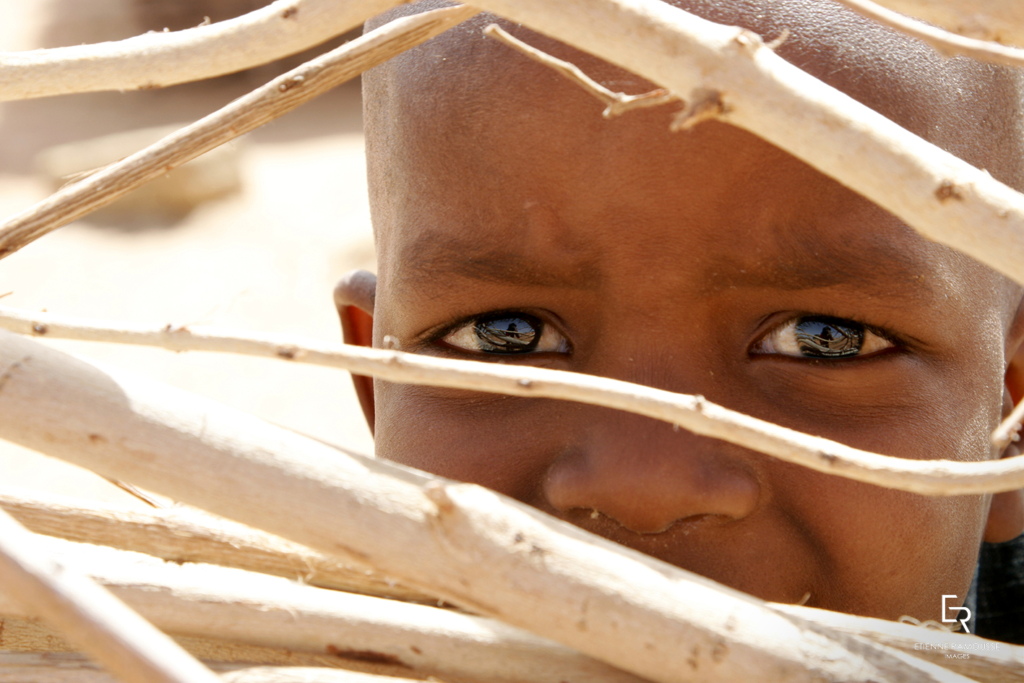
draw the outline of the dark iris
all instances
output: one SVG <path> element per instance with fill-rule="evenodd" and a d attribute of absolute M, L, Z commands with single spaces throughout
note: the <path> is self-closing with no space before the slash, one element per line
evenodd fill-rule
<path fill-rule="evenodd" d="M 864 326 L 852 321 L 820 317 L 801 318 L 795 326 L 797 343 L 803 356 L 822 358 L 832 358 L 854 356 L 859 353 L 864 341 Z"/>
<path fill-rule="evenodd" d="M 481 343 L 481 350 L 488 353 L 523 353 L 533 351 L 540 337 L 542 322 L 536 318 L 520 314 L 514 316 L 504 315 L 478 320 L 475 325 L 475 332 Z"/>

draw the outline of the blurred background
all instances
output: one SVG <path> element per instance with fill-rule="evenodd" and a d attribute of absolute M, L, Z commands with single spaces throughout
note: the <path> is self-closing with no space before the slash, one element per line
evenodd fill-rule
<path fill-rule="evenodd" d="M 341 335 L 331 296 L 334 283 L 350 268 L 374 269 L 374 255 L 366 196 L 359 82 L 351 82 L 217 151 L 200 158 L 105 209 L 49 235 L 0 262 L 0 305 L 60 314 L 157 324 L 192 324 L 280 332 L 338 342 Z M 143 92 L 87 94 L 0 104 L 0 216 L 7 217 L 46 197 L 72 174 L 112 162 L 213 111 L 307 59 L 358 35 L 355 31 L 298 57 L 214 80 Z M 346 372 L 240 356 L 170 352 L 158 349 L 51 340 L 51 346 L 195 392 L 289 428 L 369 455 L 372 442 Z M 267 3 L 259 0 L 0 0 L 0 51 L 16 51 L 115 40 L 150 31 L 175 30 L 237 16 Z M 0 488 L 21 487 L 137 505 L 141 502 L 93 474 L 0 440 Z"/>

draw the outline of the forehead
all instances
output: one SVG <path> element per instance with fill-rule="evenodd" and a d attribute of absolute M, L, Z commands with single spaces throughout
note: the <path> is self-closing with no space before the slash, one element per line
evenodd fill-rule
<path fill-rule="evenodd" d="M 558 75 L 479 34 L 489 20 L 462 27 L 433 44 L 404 56 L 367 79 L 367 134 L 371 191 L 384 285 L 391 271 L 413 275 L 455 265 L 495 273 L 484 256 L 497 253 L 522 261 L 513 271 L 536 279 L 551 271 L 544 259 L 597 276 L 601 263 L 625 259 L 640 262 L 671 261 L 679 273 L 697 268 L 708 288 L 724 272 L 785 279 L 783 271 L 828 274 L 827 263 L 845 264 L 844 273 L 870 263 L 883 267 L 893 280 L 918 280 L 926 294 L 932 281 L 966 269 L 975 280 L 981 271 L 953 253 L 922 241 L 894 219 L 771 145 L 732 127 L 709 122 L 688 133 L 669 133 L 672 107 L 630 113 L 611 122 L 600 118 L 601 104 Z M 782 55 L 926 138 L 1013 182 L 1017 155 L 994 153 L 1010 143 L 1003 115 L 994 104 L 988 112 L 964 106 L 979 101 L 969 92 L 1000 81 L 995 71 L 938 59 L 928 49 L 869 24 L 829 3 L 762 3 L 769 11 L 751 11 L 752 3 L 687 3 L 688 7 L 714 20 L 747 26 L 770 39 L 785 27 L 791 32 Z M 636 93 L 652 87 L 639 78 L 551 40 L 516 27 L 508 27 L 537 47 L 573 62 L 612 89 Z"/>

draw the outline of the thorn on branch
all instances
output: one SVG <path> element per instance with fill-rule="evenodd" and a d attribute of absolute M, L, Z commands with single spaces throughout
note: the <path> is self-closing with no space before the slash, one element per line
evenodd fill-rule
<path fill-rule="evenodd" d="M 637 95 L 627 95 L 621 92 L 614 92 L 589 77 L 578 67 L 570 62 L 556 58 L 514 37 L 495 24 L 491 24 L 484 29 L 484 34 L 494 38 L 539 63 L 550 68 L 574 83 L 606 105 L 602 115 L 605 119 L 611 119 L 631 110 L 656 106 L 681 100 L 667 89 L 661 88 Z"/>
<path fill-rule="evenodd" d="M 775 51 L 787 41 L 790 35 L 790 32 L 788 28 L 784 28 L 780 34 L 774 39 L 766 44 L 767 48 L 773 51 Z"/>

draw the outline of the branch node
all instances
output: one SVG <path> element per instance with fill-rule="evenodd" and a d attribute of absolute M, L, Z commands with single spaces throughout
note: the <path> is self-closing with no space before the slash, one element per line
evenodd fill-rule
<path fill-rule="evenodd" d="M 455 505 L 449 496 L 444 483 L 433 481 L 427 484 L 424 489 L 424 493 L 429 500 L 434 503 L 437 508 L 437 515 L 449 514 L 455 510 Z"/>
<path fill-rule="evenodd" d="M 687 131 L 703 122 L 721 118 L 731 110 L 725 102 L 720 91 L 702 91 L 694 100 L 692 105 L 677 114 L 670 126 L 671 132 Z"/>
<path fill-rule="evenodd" d="M 943 179 L 934 193 L 941 203 L 945 203 L 950 200 L 963 201 L 964 197 L 960 187 L 952 181 L 948 179 Z"/>

